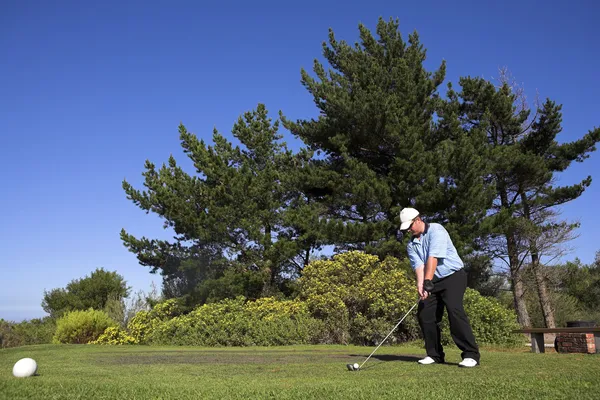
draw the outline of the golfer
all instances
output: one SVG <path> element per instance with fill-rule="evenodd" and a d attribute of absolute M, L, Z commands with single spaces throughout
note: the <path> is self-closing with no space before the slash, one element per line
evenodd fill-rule
<path fill-rule="evenodd" d="M 413 208 L 404 208 L 400 214 L 401 223 L 400 230 L 411 232 L 411 237 L 407 246 L 408 255 L 417 279 L 417 290 L 422 301 L 419 304 L 417 315 L 424 338 L 427 356 L 417 362 L 425 365 L 445 362 L 445 355 L 441 342 L 441 333 L 439 325 L 442 319 L 445 307 L 447 311 L 451 334 L 454 341 L 461 351 L 462 360 L 459 364 L 460 367 L 473 367 L 479 364 L 480 354 L 470 323 L 463 306 L 463 298 L 467 285 L 467 277 L 463 263 L 456 250 L 447 231 L 442 225 L 435 223 L 426 223 L 422 220 L 418 211 Z"/>

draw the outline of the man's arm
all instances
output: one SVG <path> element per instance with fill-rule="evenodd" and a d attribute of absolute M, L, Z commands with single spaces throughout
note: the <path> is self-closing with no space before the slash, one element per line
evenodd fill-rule
<path fill-rule="evenodd" d="M 430 247 L 425 264 L 424 281 L 425 290 L 431 291 L 433 288 L 432 280 L 434 277 L 438 263 L 438 259 L 447 257 L 446 256 L 449 236 L 446 230 L 442 227 L 437 227 L 437 224 L 436 227 L 431 229 L 430 238 Z"/>
<path fill-rule="evenodd" d="M 415 269 L 416 278 L 417 282 L 417 287 L 418 293 L 421 299 L 424 300 L 427 296 L 427 292 L 423 291 L 424 277 L 424 265 L 421 265 L 421 266 Z"/>
<path fill-rule="evenodd" d="M 433 256 L 428 257 L 425 267 L 424 276 L 425 281 L 426 280 L 432 280 L 434 276 L 438 263 L 438 259 Z"/>
<path fill-rule="evenodd" d="M 427 258 L 427 262 L 424 268 L 424 278 L 422 286 L 421 285 L 419 293 L 422 299 L 427 298 L 428 294 L 432 292 L 434 288 L 434 284 L 432 282 L 437 265 L 438 261 L 436 257 L 431 256 Z"/>
<path fill-rule="evenodd" d="M 424 275 L 424 267 L 423 260 L 419 256 L 415 250 L 409 245 L 407 250 L 411 266 L 415 272 L 416 277 L 417 287 L 418 293 L 421 299 L 425 299 L 427 294 L 423 291 Z"/>

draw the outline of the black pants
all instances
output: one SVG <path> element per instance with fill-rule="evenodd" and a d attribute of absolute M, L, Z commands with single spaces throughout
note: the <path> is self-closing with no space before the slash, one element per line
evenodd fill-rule
<path fill-rule="evenodd" d="M 441 343 L 440 326 L 445 307 L 448 313 L 451 335 L 458 348 L 462 351 L 462 358 L 472 358 L 479 363 L 480 359 L 480 353 L 470 323 L 463 306 L 463 299 L 467 284 L 467 276 L 465 271 L 462 269 L 436 282 L 433 291 L 425 300 L 420 302 L 417 314 L 424 338 L 427 355 L 437 362 L 445 362 L 445 354 Z"/>

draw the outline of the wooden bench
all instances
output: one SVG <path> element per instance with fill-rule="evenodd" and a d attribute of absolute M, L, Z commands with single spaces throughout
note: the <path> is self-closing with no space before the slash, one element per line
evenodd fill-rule
<path fill-rule="evenodd" d="M 544 333 L 579 333 L 594 334 L 596 353 L 600 353 L 600 327 L 562 327 L 560 328 L 529 328 L 514 330 L 513 333 L 526 333 L 531 335 L 531 351 L 537 353 L 545 353 L 544 338 Z"/>

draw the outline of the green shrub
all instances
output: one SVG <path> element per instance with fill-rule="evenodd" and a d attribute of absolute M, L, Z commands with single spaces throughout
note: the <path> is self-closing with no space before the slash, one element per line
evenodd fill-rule
<path fill-rule="evenodd" d="M 85 311 L 75 311 L 67 312 L 64 316 L 57 320 L 57 326 L 53 341 L 57 343 L 84 344 L 95 340 L 110 326 L 115 326 L 118 324 L 110 319 L 106 312 L 98 310 L 89 309 Z"/>
<path fill-rule="evenodd" d="M 306 305 L 296 301 L 287 300 L 282 301 L 271 298 L 263 298 L 256 301 L 247 301 L 241 296 L 234 299 L 228 299 L 215 303 L 205 304 L 194 309 L 191 313 L 160 322 L 154 328 L 148 335 L 148 341 L 154 344 L 174 345 L 221 346 L 252 346 L 257 345 L 264 346 L 317 343 L 321 340 L 324 324 L 310 316 Z"/>
<path fill-rule="evenodd" d="M 17 335 L 22 338 L 22 345 L 47 344 L 52 343 L 52 339 L 56 329 L 56 320 L 51 317 L 47 317 L 43 318 L 38 318 L 22 322 L 14 325 L 13 328 Z"/>
<path fill-rule="evenodd" d="M 46 344 L 51 343 L 56 327 L 56 321 L 50 317 L 41 318 L 24 321 L 18 323 L 5 321 L 0 319 L 0 348 L 4 348 L 21 346 L 39 344 Z"/>
<path fill-rule="evenodd" d="M 65 312 L 76 310 L 98 309 L 99 310 L 104 309 L 109 298 L 111 297 L 119 299 L 126 298 L 129 294 L 129 289 L 123 277 L 115 272 L 106 271 L 102 268 L 98 268 L 89 275 L 81 279 L 72 280 L 65 288 L 56 288 L 49 291 L 44 291 L 42 306 L 45 311 L 53 317 L 57 318 L 63 316 Z"/>
<path fill-rule="evenodd" d="M 407 261 L 402 262 L 395 258 L 389 257 L 382 261 L 376 256 L 357 251 L 351 251 L 334 256 L 332 260 L 320 260 L 310 263 L 304 270 L 300 282 L 300 299 L 304 300 L 313 316 L 324 321 L 329 329 L 328 342 L 339 343 L 373 344 L 383 340 L 389 331 L 417 300 L 417 295 L 413 277 L 409 277 Z M 392 343 L 396 341 L 412 340 L 419 337 L 420 333 L 415 313 L 411 313 L 388 340 Z"/>
<path fill-rule="evenodd" d="M 108 298 L 104 308 L 103 309 L 112 320 L 118 323 L 121 327 L 125 327 L 125 300 L 111 293 Z"/>
<path fill-rule="evenodd" d="M 0 319 L 0 348 L 4 348 L 17 347 L 22 345 L 22 338 L 15 334 L 13 327 L 14 323 Z"/>
<path fill-rule="evenodd" d="M 255 320 L 255 323 L 251 324 L 248 331 L 248 336 L 252 339 L 251 344 L 261 346 L 304 344 L 314 344 L 321 343 L 324 336 L 325 328 L 324 322 L 316 319 L 308 315 L 304 315 L 293 318 L 288 318 L 282 317 L 269 320 Z"/>
<path fill-rule="evenodd" d="M 247 335 L 252 339 L 252 344 L 264 346 L 277 345 L 306 344 L 322 342 L 325 331 L 325 325 L 323 321 L 318 320 L 311 316 L 307 304 L 297 300 L 277 300 L 273 298 L 262 298 L 255 301 L 245 303 L 244 308 L 245 312 L 249 317 L 250 323 Z"/>
<path fill-rule="evenodd" d="M 263 274 L 255 271 L 247 271 L 236 268 L 228 268 L 223 273 L 223 275 L 217 278 L 209 278 L 200 283 L 195 290 L 195 294 L 199 299 L 201 304 L 218 302 L 225 299 L 229 299 L 237 297 L 253 298 L 257 298 L 261 296 L 265 287 L 264 280 L 269 278 Z"/>
<path fill-rule="evenodd" d="M 568 321 L 583 320 L 595 320 L 600 323 L 600 314 L 597 309 L 587 310 L 584 304 L 568 293 L 551 291 L 547 292 L 553 310 L 555 323 L 557 327 L 566 327 Z M 531 324 L 534 327 L 545 327 L 545 323 L 537 293 L 533 291 L 528 291 L 525 296 L 528 311 L 530 316 Z"/>
<path fill-rule="evenodd" d="M 513 329 L 520 329 L 515 312 L 507 308 L 494 298 L 481 296 L 476 290 L 467 288 L 464 298 L 464 306 L 474 332 L 478 344 L 490 344 L 506 346 L 511 346 L 522 345 L 523 341 L 523 335 L 512 333 Z M 450 333 L 447 313 L 445 313 L 442 323 L 442 343 L 447 345 L 453 343 Z"/>
<path fill-rule="evenodd" d="M 117 345 L 136 344 L 138 343 L 134 337 L 130 335 L 124 330 L 118 326 L 110 326 L 99 336 L 97 340 L 89 342 L 91 344 L 113 345 Z"/>

